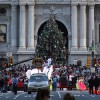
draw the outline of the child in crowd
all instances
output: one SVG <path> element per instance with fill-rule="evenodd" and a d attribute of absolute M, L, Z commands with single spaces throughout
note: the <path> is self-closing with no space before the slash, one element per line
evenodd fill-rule
<path fill-rule="evenodd" d="M 37 93 L 36 98 L 35 100 L 49 100 L 50 96 L 50 92 L 49 89 L 38 89 Z"/>
<path fill-rule="evenodd" d="M 75 97 L 69 93 L 66 93 L 63 98 L 63 100 L 75 100 Z"/>

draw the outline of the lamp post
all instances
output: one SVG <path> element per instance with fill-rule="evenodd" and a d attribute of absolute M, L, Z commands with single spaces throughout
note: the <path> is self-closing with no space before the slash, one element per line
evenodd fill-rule
<path fill-rule="evenodd" d="M 90 74 L 95 73 L 94 62 L 94 55 L 95 47 L 94 38 L 93 34 L 94 30 L 92 30 L 92 43 L 90 48 L 88 49 L 91 50 L 91 57 L 92 57 L 90 70 L 91 72 L 92 73 Z"/>
<path fill-rule="evenodd" d="M 12 58 L 12 53 L 13 52 L 9 51 L 6 53 L 6 55 L 8 59 L 8 65 L 10 65 L 10 58 Z M 12 59 L 12 60 L 13 60 L 14 59 Z"/>
<path fill-rule="evenodd" d="M 91 53 L 92 57 L 92 67 L 94 67 L 94 41 L 92 39 L 92 55 Z"/>
<path fill-rule="evenodd" d="M 7 50 L 6 54 L 8 65 L 10 65 L 11 58 L 12 60 L 13 61 L 11 49 L 11 46 L 9 42 L 7 44 Z"/>

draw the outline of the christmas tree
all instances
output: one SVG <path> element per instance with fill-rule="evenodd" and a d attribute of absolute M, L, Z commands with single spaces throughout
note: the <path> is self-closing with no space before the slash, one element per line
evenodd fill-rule
<path fill-rule="evenodd" d="M 41 57 L 45 60 L 49 58 L 52 58 L 53 59 L 53 63 L 65 63 L 66 61 L 66 46 L 65 48 L 66 38 L 65 40 L 63 36 L 63 32 L 60 32 L 62 31 L 58 29 L 58 26 L 55 20 L 54 16 L 51 15 L 49 19 L 43 29 L 41 33 L 38 37 L 38 40 L 36 48 L 36 55 L 39 57 Z"/>

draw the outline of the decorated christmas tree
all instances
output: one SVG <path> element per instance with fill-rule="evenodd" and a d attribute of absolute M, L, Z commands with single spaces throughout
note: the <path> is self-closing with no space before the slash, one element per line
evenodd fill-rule
<path fill-rule="evenodd" d="M 53 15 L 51 15 L 49 19 L 45 25 L 41 33 L 38 37 L 38 40 L 36 48 L 36 55 L 39 57 L 41 57 L 45 60 L 49 58 L 52 58 L 53 59 L 53 63 L 65 63 L 66 61 L 66 49 L 65 45 L 66 41 L 63 36 L 63 32 L 60 32 L 62 31 L 58 29 L 58 26 Z"/>

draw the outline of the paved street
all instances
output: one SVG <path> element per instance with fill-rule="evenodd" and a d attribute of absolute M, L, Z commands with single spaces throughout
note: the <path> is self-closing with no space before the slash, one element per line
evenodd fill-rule
<path fill-rule="evenodd" d="M 19 90 L 17 95 L 15 95 L 11 92 L 10 91 L 7 93 L 0 93 L 0 100 L 35 100 L 36 92 L 32 93 L 33 94 L 29 94 L 26 92 L 20 91 Z M 67 91 L 68 92 L 69 92 L 73 95 L 75 96 L 76 100 L 95 100 L 93 99 L 97 100 L 100 100 L 100 95 L 91 95 L 86 91 L 82 92 L 78 91 L 74 90 L 76 91 Z M 55 91 L 57 92 L 52 92 L 50 93 L 51 99 L 52 100 L 62 100 L 63 97 L 66 92 L 66 91 Z"/>

